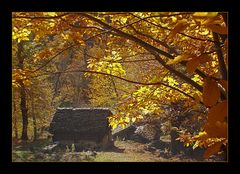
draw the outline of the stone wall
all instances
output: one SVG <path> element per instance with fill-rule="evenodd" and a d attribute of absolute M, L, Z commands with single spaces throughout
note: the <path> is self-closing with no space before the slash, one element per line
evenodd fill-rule
<path fill-rule="evenodd" d="M 67 145 L 75 144 L 79 146 L 86 144 L 91 144 L 102 145 L 107 146 L 111 141 L 111 128 L 109 127 L 107 117 L 112 114 L 110 110 L 105 108 L 59 108 L 56 112 L 50 125 L 50 133 L 53 134 L 53 142 L 60 142 L 60 144 Z"/>

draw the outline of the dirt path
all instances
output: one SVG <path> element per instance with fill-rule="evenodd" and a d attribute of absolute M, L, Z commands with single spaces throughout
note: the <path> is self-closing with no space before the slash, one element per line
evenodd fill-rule
<path fill-rule="evenodd" d="M 159 151 L 155 151 L 151 152 L 147 150 L 147 146 L 146 144 L 142 144 L 132 141 L 117 141 L 116 140 L 115 145 L 118 149 L 114 151 L 108 152 L 98 152 L 98 153 L 94 161 L 99 162 L 159 162 L 182 161 L 184 160 L 177 156 L 171 157 L 163 157 Z M 185 159 L 184 161 L 192 161 L 194 160 L 189 160 Z"/>

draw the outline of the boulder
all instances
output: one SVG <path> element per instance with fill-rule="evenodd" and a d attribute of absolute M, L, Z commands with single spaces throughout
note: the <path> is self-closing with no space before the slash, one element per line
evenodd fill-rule
<path fill-rule="evenodd" d="M 138 126 L 136 129 L 134 133 L 144 138 L 145 139 L 149 140 L 147 141 L 159 140 L 160 134 L 159 135 L 160 131 L 155 125 L 148 124 L 144 124 L 146 125 Z"/>
<path fill-rule="evenodd" d="M 135 126 L 131 125 L 128 125 L 128 126 L 124 128 L 118 127 L 114 130 L 113 135 L 113 137 L 116 141 L 116 139 L 123 140 L 132 140 L 132 139 L 134 135 L 135 130 L 136 130 Z"/>

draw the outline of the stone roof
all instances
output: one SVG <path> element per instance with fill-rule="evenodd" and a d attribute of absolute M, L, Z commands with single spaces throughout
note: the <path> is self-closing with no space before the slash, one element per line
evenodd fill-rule
<path fill-rule="evenodd" d="M 109 126 L 107 117 L 111 115 L 113 113 L 107 108 L 58 108 L 54 116 L 50 125 L 50 133 L 54 134 L 55 135 L 60 135 L 56 137 L 61 137 L 67 139 L 71 139 L 74 137 L 75 139 L 84 138 L 86 139 L 91 138 L 103 137 L 107 132 L 111 131 L 111 128 Z"/>

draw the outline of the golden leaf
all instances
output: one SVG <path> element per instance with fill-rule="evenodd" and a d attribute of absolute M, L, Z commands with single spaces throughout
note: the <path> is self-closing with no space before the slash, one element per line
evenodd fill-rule
<path fill-rule="evenodd" d="M 226 100 L 222 102 L 217 104 L 217 105 L 213 107 L 209 110 L 208 117 L 208 122 L 211 123 L 215 123 L 217 121 L 224 122 L 226 117 L 227 117 L 228 111 L 227 100 Z"/>
<path fill-rule="evenodd" d="M 222 143 L 220 142 L 218 142 L 214 144 L 207 149 L 204 153 L 204 158 L 206 159 L 210 157 L 211 155 L 215 154 L 220 151 L 220 150 Z"/>
<path fill-rule="evenodd" d="M 132 122 L 135 122 L 136 120 L 136 118 L 134 116 L 132 119 Z"/>
<path fill-rule="evenodd" d="M 176 25 L 174 29 L 170 32 L 169 37 L 169 38 L 173 38 L 177 33 L 182 31 L 186 29 L 187 27 L 187 21 L 188 20 L 184 19 L 180 21 L 179 21 Z"/>
<path fill-rule="evenodd" d="M 207 54 L 202 54 L 199 56 L 199 60 L 201 64 L 211 61 L 212 58 L 210 58 L 212 57 Z"/>
<path fill-rule="evenodd" d="M 228 39 L 226 39 L 224 43 L 224 47 L 227 48 L 228 48 Z"/>
<path fill-rule="evenodd" d="M 207 78 L 206 78 L 204 83 L 203 90 L 203 103 L 207 106 L 213 106 L 218 100 L 220 96 L 220 91 L 216 82 L 217 81 Z"/>
<path fill-rule="evenodd" d="M 226 91 L 227 89 L 228 82 L 225 80 L 221 80 L 220 83 L 223 87 Z"/>
<path fill-rule="evenodd" d="M 194 97 L 195 101 L 198 102 L 202 101 L 202 99 L 200 95 L 196 93 L 195 93 L 193 97 Z"/>
<path fill-rule="evenodd" d="M 197 148 L 198 146 L 199 148 L 200 143 L 201 142 L 197 140 L 192 148 L 193 148 L 193 150 Z"/>
<path fill-rule="evenodd" d="M 191 60 L 187 62 L 186 67 L 187 72 L 189 73 L 193 73 L 197 68 L 200 63 L 199 59 L 198 58 L 195 58 L 191 59 Z"/>
<path fill-rule="evenodd" d="M 196 12 L 192 15 L 195 17 L 213 17 L 217 16 L 218 12 Z"/>
<path fill-rule="evenodd" d="M 224 22 L 221 20 L 219 20 L 219 16 L 215 16 L 215 17 L 208 18 L 202 22 L 202 25 L 216 24 L 222 25 L 221 24 Z"/>
<path fill-rule="evenodd" d="M 117 124 L 113 124 L 112 127 L 113 131 L 115 128 L 116 130 Z"/>
<path fill-rule="evenodd" d="M 185 60 L 188 60 L 192 55 L 187 54 L 184 54 L 177 56 L 173 59 L 169 60 L 166 64 L 170 65 L 171 64 L 175 64 Z"/>
<path fill-rule="evenodd" d="M 216 123 L 208 123 L 204 126 L 204 130 L 206 131 L 208 136 L 212 137 L 223 138 L 227 138 L 228 136 L 228 128 L 227 123 L 218 121 L 214 122 Z"/>
<path fill-rule="evenodd" d="M 129 123 L 130 122 L 130 118 L 128 116 L 127 118 L 126 116 L 125 121 Z"/>
<path fill-rule="evenodd" d="M 205 26 L 211 30 L 211 31 L 221 34 L 228 34 L 228 32 L 227 27 L 225 27 L 218 25 L 211 24 L 209 25 Z"/>

